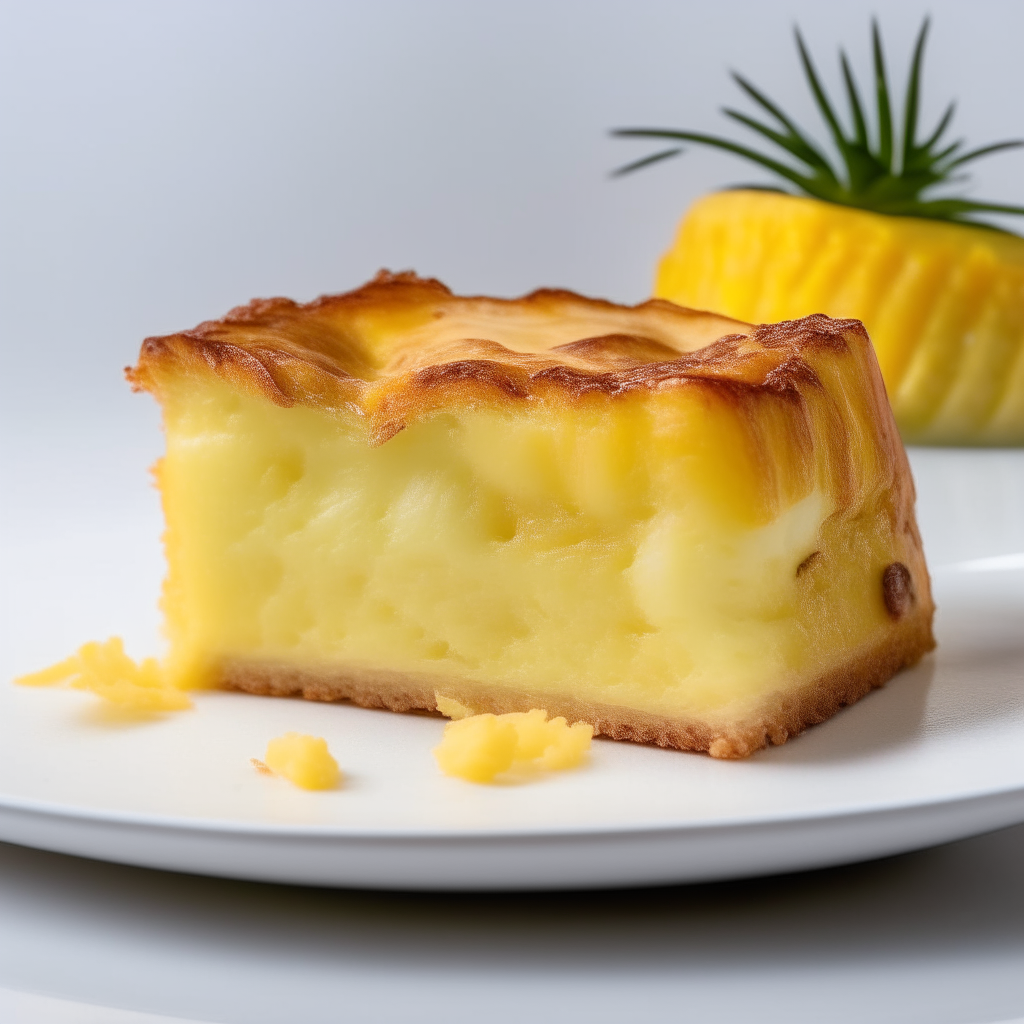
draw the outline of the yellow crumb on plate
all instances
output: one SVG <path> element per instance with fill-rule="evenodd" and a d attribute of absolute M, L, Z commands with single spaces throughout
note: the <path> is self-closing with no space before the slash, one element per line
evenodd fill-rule
<path fill-rule="evenodd" d="M 190 708 L 192 703 L 188 696 L 170 682 L 155 658 L 148 658 L 138 663 L 126 654 L 121 637 L 113 637 L 102 643 L 94 641 L 82 645 L 74 655 L 45 669 L 16 678 L 15 684 L 25 686 L 48 686 L 63 683 L 74 689 L 86 690 L 117 705 L 136 711 L 170 711 Z"/>
<path fill-rule="evenodd" d="M 321 790 L 335 788 L 341 780 L 342 776 L 337 763 L 330 753 L 325 738 L 290 732 L 269 742 L 262 764 L 275 774 L 287 779 L 301 788 L 312 790 Z"/>
<path fill-rule="evenodd" d="M 433 750 L 438 765 L 445 774 L 484 784 L 513 767 L 534 766 L 551 770 L 567 769 L 579 765 L 588 753 L 593 734 L 593 727 L 581 721 L 570 726 L 563 716 L 548 720 L 546 710 L 533 709 L 525 713 L 461 715 L 446 726 L 442 743 Z M 466 706 L 438 697 L 437 708 L 447 714 L 441 700 L 461 711 Z"/>
<path fill-rule="evenodd" d="M 446 697 L 435 691 L 435 701 L 437 710 L 443 715 L 452 720 L 458 720 L 472 716 L 477 713 L 470 707 L 452 698 Z"/>

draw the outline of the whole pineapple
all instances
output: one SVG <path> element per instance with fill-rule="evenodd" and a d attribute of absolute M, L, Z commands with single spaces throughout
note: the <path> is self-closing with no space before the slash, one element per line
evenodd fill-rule
<path fill-rule="evenodd" d="M 843 162 L 842 172 L 763 94 L 740 75 L 733 75 L 740 87 L 778 123 L 776 128 L 732 109 L 724 113 L 774 142 L 799 162 L 800 170 L 727 139 L 679 130 L 623 129 L 618 135 L 689 141 L 723 148 L 765 166 L 804 195 L 757 189 L 718 192 L 697 201 L 684 218 L 672 246 L 659 265 L 655 295 L 756 323 L 792 319 L 819 312 L 862 320 L 871 335 L 900 430 L 907 442 L 1024 445 L 1024 239 L 971 219 L 984 212 L 1024 214 L 1024 208 L 951 197 L 933 198 L 931 190 L 949 181 L 952 172 L 987 154 L 1024 144 L 1016 139 L 962 153 L 961 144 L 942 141 L 953 114 L 952 104 L 927 140 L 917 139 L 918 102 L 927 20 L 917 39 L 906 96 L 901 146 L 895 144 L 887 77 L 877 25 L 873 29 L 877 130 L 870 140 L 863 105 L 845 53 L 840 59 L 851 112 L 852 132 L 843 129 L 798 32 L 797 43 L 807 79 Z M 627 172 L 681 152 L 677 145 L 621 169 Z"/>

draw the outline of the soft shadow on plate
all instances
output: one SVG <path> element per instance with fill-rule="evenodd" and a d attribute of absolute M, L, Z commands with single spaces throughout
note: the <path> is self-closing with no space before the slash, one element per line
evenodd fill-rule
<path fill-rule="evenodd" d="M 924 731 L 929 695 L 936 673 L 936 658 L 934 653 L 928 655 L 916 666 L 897 675 L 884 687 L 869 694 L 853 706 L 844 709 L 827 722 L 812 727 L 780 747 L 772 747 L 754 756 L 758 759 L 770 759 L 776 763 L 801 764 L 820 764 L 853 761 L 912 743 L 921 737 Z"/>
<path fill-rule="evenodd" d="M 930 733 L 969 730 L 997 723 L 1024 722 L 1024 571 L 1017 569 L 1005 571 L 959 572 L 954 569 L 938 569 L 934 575 L 939 604 L 936 623 L 939 669 L 930 699 L 926 726 Z"/>
<path fill-rule="evenodd" d="M 179 711 L 172 712 L 135 708 L 97 698 L 80 708 L 76 709 L 75 720 L 77 725 L 97 729 L 118 729 L 159 723 L 167 720 L 169 715 L 184 713 Z"/>
<path fill-rule="evenodd" d="M 1024 570 L 972 572 L 955 567 L 940 568 L 932 575 L 937 608 L 935 627 L 937 649 L 914 667 L 900 673 L 881 688 L 827 722 L 811 728 L 782 747 L 761 752 L 754 757 L 779 763 L 820 764 L 853 761 L 914 743 L 925 736 L 982 729 L 996 723 L 1024 722 Z"/>

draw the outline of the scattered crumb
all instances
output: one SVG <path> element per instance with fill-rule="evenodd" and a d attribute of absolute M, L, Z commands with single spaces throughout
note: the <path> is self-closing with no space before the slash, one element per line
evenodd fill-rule
<path fill-rule="evenodd" d="M 447 725 L 441 744 L 433 750 L 440 768 L 445 774 L 485 784 L 515 765 L 553 770 L 567 769 L 579 765 L 588 753 L 593 734 L 592 726 L 580 722 L 569 726 L 563 716 L 548 721 L 546 710 L 534 709 L 528 712 L 499 715 L 485 714 L 460 717 Z"/>
<path fill-rule="evenodd" d="M 435 691 L 435 697 L 436 707 L 439 712 L 446 717 L 453 720 L 460 720 L 477 714 L 473 709 L 452 698 L 446 697 Z"/>
<path fill-rule="evenodd" d="M 336 789 L 342 779 L 342 775 L 334 758 L 330 753 L 325 739 L 292 732 L 269 741 L 263 762 L 251 759 L 257 770 L 264 770 L 287 779 L 301 788 L 312 790 Z"/>
<path fill-rule="evenodd" d="M 272 775 L 273 773 L 269 767 L 262 761 L 256 758 L 250 758 L 250 763 L 255 770 L 261 774 Z"/>
<path fill-rule="evenodd" d="M 16 678 L 14 684 L 26 686 L 48 686 L 62 683 L 73 689 L 86 690 L 117 705 L 139 711 L 167 711 L 182 710 L 192 707 L 192 702 L 182 690 L 171 683 L 155 658 L 148 658 L 138 663 L 126 655 L 121 637 L 113 637 L 102 643 L 93 641 L 85 644 L 72 656 L 43 670 Z"/>

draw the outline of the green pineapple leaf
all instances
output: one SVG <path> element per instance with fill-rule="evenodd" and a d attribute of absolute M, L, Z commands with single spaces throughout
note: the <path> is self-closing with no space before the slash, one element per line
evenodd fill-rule
<path fill-rule="evenodd" d="M 782 159 L 719 136 L 672 129 L 636 128 L 614 130 L 615 137 L 667 140 L 676 145 L 616 169 L 614 175 L 623 175 L 684 152 L 681 141 L 724 150 L 760 166 L 787 182 L 790 191 L 835 203 L 893 215 L 912 216 L 989 226 L 976 215 L 990 213 L 1024 215 L 1023 206 L 973 200 L 961 195 L 936 195 L 933 191 L 966 180 L 952 172 L 982 157 L 1024 146 L 1024 140 L 1006 140 L 962 152 L 963 141 L 946 143 L 942 140 L 953 119 L 956 104 L 950 104 L 926 140 L 918 141 L 922 70 L 930 19 L 925 18 L 915 41 L 904 102 L 900 140 L 896 146 L 887 70 L 877 20 L 871 26 L 876 125 L 874 141 L 856 80 L 845 52 L 840 50 L 840 64 L 852 127 L 848 132 L 825 89 L 799 29 L 795 30 L 796 46 L 806 81 L 842 163 L 838 172 L 821 147 L 799 129 L 775 103 L 739 73 L 731 73 L 736 84 L 775 124 L 768 123 L 733 108 L 723 108 L 723 114 L 781 150 Z M 789 157 L 797 166 L 782 161 Z"/>

